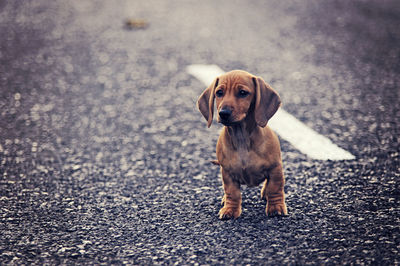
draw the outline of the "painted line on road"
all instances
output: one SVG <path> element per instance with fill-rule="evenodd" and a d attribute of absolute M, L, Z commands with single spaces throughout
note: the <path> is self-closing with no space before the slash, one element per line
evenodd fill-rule
<path fill-rule="evenodd" d="M 298 150 L 313 159 L 322 160 L 350 160 L 355 159 L 354 155 L 332 143 L 332 141 L 316 132 L 297 119 L 292 115 L 280 108 L 274 116 L 270 120 L 268 124 L 280 137 L 291 143 Z M 196 64 L 187 66 L 187 72 L 195 77 L 207 86 L 212 83 L 212 82 L 216 77 L 225 73 L 223 70 L 216 65 L 204 65 Z"/>

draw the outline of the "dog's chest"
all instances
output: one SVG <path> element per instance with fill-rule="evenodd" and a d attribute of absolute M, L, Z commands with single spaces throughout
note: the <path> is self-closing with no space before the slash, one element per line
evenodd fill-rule
<path fill-rule="evenodd" d="M 254 152 L 250 151 L 239 150 L 238 152 L 232 153 L 230 157 L 225 157 L 225 159 L 221 162 L 221 166 L 229 175 L 234 181 L 251 187 L 256 186 L 263 182 L 267 176 L 267 171 L 266 173 L 267 166 L 263 164 L 264 160 Z"/>

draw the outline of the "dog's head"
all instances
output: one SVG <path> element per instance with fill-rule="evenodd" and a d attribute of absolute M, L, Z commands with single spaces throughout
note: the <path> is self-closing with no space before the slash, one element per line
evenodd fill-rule
<path fill-rule="evenodd" d="M 265 127 L 268 121 L 275 113 L 278 109 L 281 103 L 280 98 L 276 91 L 261 78 L 244 71 L 238 70 L 234 70 L 217 77 L 213 82 L 201 95 L 198 100 L 197 105 L 200 111 L 208 122 L 208 127 L 210 127 L 213 119 L 214 107 L 214 101 L 216 102 L 218 117 L 218 122 L 228 126 L 241 122 L 250 115 L 253 116 L 257 124 L 262 127 Z"/>

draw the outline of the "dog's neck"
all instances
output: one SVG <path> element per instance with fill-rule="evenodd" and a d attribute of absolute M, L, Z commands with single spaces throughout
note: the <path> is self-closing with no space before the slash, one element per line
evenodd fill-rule
<path fill-rule="evenodd" d="M 256 130 L 258 126 L 254 118 L 255 117 L 251 115 L 249 116 L 248 114 L 244 120 L 239 123 L 225 127 L 226 132 L 229 137 L 232 144 L 232 147 L 236 150 L 245 152 L 246 151 L 250 150 L 251 144 L 251 137 L 252 133 Z"/>

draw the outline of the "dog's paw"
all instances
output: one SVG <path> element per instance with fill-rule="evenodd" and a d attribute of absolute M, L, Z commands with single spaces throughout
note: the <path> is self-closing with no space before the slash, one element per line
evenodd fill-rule
<path fill-rule="evenodd" d="M 224 207 L 220 209 L 219 214 L 219 218 L 222 220 L 234 219 L 238 218 L 241 214 L 241 207 L 236 208 L 228 207 L 224 206 Z"/>
<path fill-rule="evenodd" d="M 276 216 L 286 216 L 287 214 L 287 208 L 285 203 L 283 201 L 282 203 L 272 204 L 267 204 L 266 211 L 267 216 L 271 216 L 269 217 Z"/>

